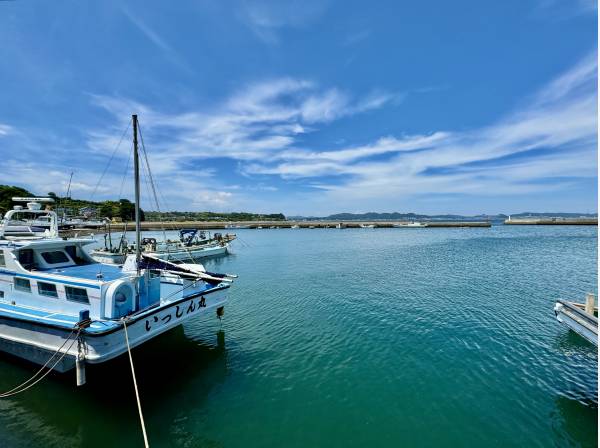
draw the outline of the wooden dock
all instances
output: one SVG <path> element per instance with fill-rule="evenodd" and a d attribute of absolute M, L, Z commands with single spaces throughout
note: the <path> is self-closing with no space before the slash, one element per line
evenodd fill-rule
<path fill-rule="evenodd" d="M 537 218 L 531 217 L 533 218 L 510 218 L 504 221 L 504 224 L 509 225 L 594 225 L 598 226 L 598 218 L 591 218 L 583 217 L 579 218 L 541 217 Z"/>

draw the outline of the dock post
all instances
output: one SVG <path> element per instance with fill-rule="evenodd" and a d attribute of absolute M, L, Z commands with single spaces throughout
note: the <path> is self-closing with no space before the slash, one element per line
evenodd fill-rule
<path fill-rule="evenodd" d="M 592 293 L 588 293 L 586 296 L 585 311 L 586 313 L 591 315 L 594 316 L 595 304 L 595 295 Z"/>

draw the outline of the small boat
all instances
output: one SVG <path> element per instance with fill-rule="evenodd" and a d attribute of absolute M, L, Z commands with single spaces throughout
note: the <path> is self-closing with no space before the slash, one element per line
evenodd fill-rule
<path fill-rule="evenodd" d="M 216 233 L 212 236 L 209 232 L 196 229 L 180 229 L 179 234 L 179 241 L 167 240 L 158 242 L 156 238 L 141 238 L 142 253 L 164 260 L 180 262 L 185 261 L 194 261 L 198 259 L 228 254 L 229 244 L 236 238 L 236 234 L 226 234 Z M 98 261 L 103 263 L 120 264 L 124 263 L 128 255 L 135 253 L 136 249 L 135 244 L 129 245 L 123 233 L 117 246 L 113 248 L 110 233 L 105 236 L 105 247 L 91 252 L 92 256 Z"/>
<path fill-rule="evenodd" d="M 415 221 L 411 221 L 409 222 L 405 222 L 395 223 L 394 222 L 393 227 L 398 228 L 421 228 L 426 227 L 429 225 L 427 223 Z"/>
<path fill-rule="evenodd" d="M 301 227 L 298 225 L 294 225 L 289 228 L 293 229 L 298 229 Z"/>
<path fill-rule="evenodd" d="M 228 224 L 227 224 L 223 227 L 226 229 L 246 229 L 250 228 L 250 225 L 229 224 Z"/>
<path fill-rule="evenodd" d="M 375 225 L 373 224 L 360 224 L 360 228 L 371 229 L 375 228 Z"/>
<path fill-rule="evenodd" d="M 61 372 L 77 367 L 78 385 L 83 383 L 85 364 L 105 362 L 157 336 L 189 319 L 212 312 L 221 317 L 234 275 L 206 272 L 202 265 L 177 264 L 142 253 L 139 196 L 140 189 L 137 138 L 137 115 L 132 118 L 134 137 L 133 152 L 135 180 L 136 252 L 128 255 L 123 267 L 99 263 L 88 254 L 84 247 L 96 241 L 92 239 L 58 239 L 57 217 L 53 211 L 48 212 L 53 226 L 47 234 L 24 237 L 6 236 L 11 224 L 0 227 L 0 350 L 4 351 Z"/>
<path fill-rule="evenodd" d="M 346 224 L 343 223 L 339 223 L 335 225 L 335 228 L 338 229 L 344 229 L 346 228 Z"/>
<path fill-rule="evenodd" d="M 598 346 L 598 309 L 595 305 L 595 297 L 592 293 L 587 295 L 586 304 L 582 304 L 559 299 L 555 304 L 554 311 L 557 320 L 593 344 Z"/>

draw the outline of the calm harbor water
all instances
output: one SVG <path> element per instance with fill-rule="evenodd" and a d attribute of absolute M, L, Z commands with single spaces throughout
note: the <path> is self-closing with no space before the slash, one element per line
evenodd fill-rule
<path fill-rule="evenodd" d="M 238 230 L 233 255 L 204 262 L 208 270 L 238 274 L 222 323 L 213 316 L 190 322 L 133 352 L 151 446 L 180 447 L 389 447 L 406 446 L 425 447 L 596 446 L 597 434 L 597 356 L 595 348 L 556 322 L 552 309 L 556 297 L 582 301 L 586 292 L 597 292 L 597 227 L 535 227 L 497 226 L 490 229 L 390 229 Z M 122 358 L 101 366 L 88 367 L 88 384 L 82 388 L 75 387 L 74 373 L 51 376 L 26 393 L 0 402 L 0 445 L 10 447 L 143 446 L 128 362 Z M 35 370 L 31 365 L 0 355 L 0 390 L 7 390 L 30 376 Z"/>

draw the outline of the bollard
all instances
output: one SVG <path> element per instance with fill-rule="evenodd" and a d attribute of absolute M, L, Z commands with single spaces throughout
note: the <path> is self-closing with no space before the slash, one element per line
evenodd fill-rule
<path fill-rule="evenodd" d="M 591 315 L 594 316 L 595 304 L 595 295 L 589 292 L 586 296 L 585 311 L 586 313 Z"/>

